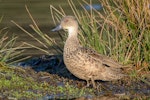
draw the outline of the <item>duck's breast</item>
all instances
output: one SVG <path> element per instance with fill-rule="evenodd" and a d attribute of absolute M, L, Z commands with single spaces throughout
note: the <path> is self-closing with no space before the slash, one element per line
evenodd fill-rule
<path fill-rule="evenodd" d="M 83 50 L 85 49 L 79 48 L 78 49 L 69 53 L 64 53 L 64 62 L 68 70 L 77 77 L 82 78 L 80 79 L 85 79 L 92 78 L 94 76 L 100 76 L 97 74 L 99 74 L 106 69 L 102 69 L 100 68 L 101 64 L 99 61 L 97 61 L 89 56 L 86 51 Z"/>

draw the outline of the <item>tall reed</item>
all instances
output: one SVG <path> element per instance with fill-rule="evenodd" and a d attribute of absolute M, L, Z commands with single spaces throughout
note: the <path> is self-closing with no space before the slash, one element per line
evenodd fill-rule
<path fill-rule="evenodd" d="M 82 10 L 77 8 L 74 4 L 73 0 L 68 0 L 68 4 L 69 4 L 74 16 L 76 17 L 79 23 L 80 27 L 79 37 L 82 44 L 93 48 L 99 52 L 100 53 L 107 55 L 123 64 L 128 65 L 130 65 L 132 69 L 139 71 L 143 70 L 144 71 L 149 71 L 150 67 L 150 35 L 149 36 L 150 28 L 150 11 L 149 6 L 150 2 L 147 0 L 99 0 L 99 4 L 102 5 L 102 9 L 100 10 L 95 9 L 92 5 L 92 0 L 86 1 L 88 0 L 83 0 L 78 3 L 82 6 Z M 66 15 L 64 10 L 62 9 L 64 8 L 57 8 L 57 9 L 51 5 L 50 8 L 54 22 L 55 23 L 59 22 L 60 18 Z M 84 4 L 89 5 L 90 9 L 91 8 L 89 11 L 85 8 Z"/>
<path fill-rule="evenodd" d="M 27 47 L 22 43 L 22 44 L 16 46 L 16 40 L 18 37 L 14 35 L 10 36 L 9 34 L 8 36 L 9 31 L 8 28 L 5 27 L 5 28 L 0 29 L 0 41 L 1 39 L 0 44 L 0 63 L 12 64 L 25 59 L 29 58 L 29 56 L 27 57 L 21 57 L 23 52 L 24 52 Z M 3 18 L 2 16 L 0 19 L 0 24 Z"/>

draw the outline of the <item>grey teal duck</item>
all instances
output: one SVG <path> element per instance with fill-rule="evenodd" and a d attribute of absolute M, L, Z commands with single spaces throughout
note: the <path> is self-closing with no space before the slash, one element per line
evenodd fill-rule
<path fill-rule="evenodd" d="M 95 87 L 96 89 L 95 80 L 99 80 L 108 81 L 117 80 L 123 77 L 125 75 L 123 74 L 121 69 L 123 66 L 106 56 L 98 53 L 92 49 L 90 48 L 83 47 L 79 42 L 77 35 L 78 35 L 78 23 L 75 18 L 76 17 L 70 16 L 65 16 L 61 21 L 60 25 L 59 25 L 51 31 L 57 31 L 61 29 L 67 30 L 68 32 L 68 37 L 65 43 L 64 48 L 63 56 L 64 62 L 68 70 L 75 76 L 79 78 L 87 81 L 87 86 L 90 86 L 89 81 L 91 81 L 94 88 Z"/>

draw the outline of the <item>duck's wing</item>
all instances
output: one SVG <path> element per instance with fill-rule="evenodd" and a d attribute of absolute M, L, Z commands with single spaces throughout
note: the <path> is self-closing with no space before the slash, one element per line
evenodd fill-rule
<path fill-rule="evenodd" d="M 85 55 L 90 58 L 94 60 L 99 62 L 105 66 L 109 67 L 118 68 L 123 68 L 123 66 L 112 59 L 104 55 L 98 53 L 94 50 L 89 48 L 82 47 L 78 48 L 75 52 L 79 52 L 83 55 Z"/>
<path fill-rule="evenodd" d="M 120 64 L 114 60 L 104 55 L 99 54 L 95 53 L 97 54 L 93 54 L 90 56 L 97 55 L 98 59 L 99 57 L 102 58 L 102 64 L 107 66 L 110 67 L 119 68 L 123 68 L 123 65 Z"/>

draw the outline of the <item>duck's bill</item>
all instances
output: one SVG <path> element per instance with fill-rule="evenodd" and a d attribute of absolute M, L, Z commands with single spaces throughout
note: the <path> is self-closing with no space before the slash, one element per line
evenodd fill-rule
<path fill-rule="evenodd" d="M 54 31 L 52 32 L 58 31 L 62 29 L 61 25 L 58 25 L 58 26 L 51 30 L 52 31 Z"/>

